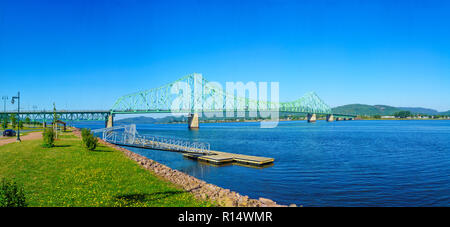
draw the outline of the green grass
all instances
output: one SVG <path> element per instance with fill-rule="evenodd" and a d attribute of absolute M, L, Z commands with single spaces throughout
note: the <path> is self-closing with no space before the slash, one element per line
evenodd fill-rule
<path fill-rule="evenodd" d="M 24 187 L 27 205 L 34 206 L 121 206 L 211 206 L 212 203 L 195 199 L 192 194 L 167 181 L 156 176 L 133 161 L 129 159 L 121 152 L 100 144 L 95 151 L 87 151 L 80 145 L 80 139 L 66 132 L 58 138 L 53 148 L 42 148 L 42 140 L 24 141 L 20 143 L 13 143 L 0 146 L 0 178 L 5 177 L 13 178 Z"/>

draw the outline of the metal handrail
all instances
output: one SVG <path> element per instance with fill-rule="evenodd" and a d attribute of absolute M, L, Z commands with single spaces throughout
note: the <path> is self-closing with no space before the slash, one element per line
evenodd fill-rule
<path fill-rule="evenodd" d="M 210 154 L 210 144 L 208 143 L 195 141 L 195 142 L 183 139 L 166 137 L 155 136 L 147 135 L 139 135 L 136 129 L 136 125 L 126 125 L 109 128 L 93 130 L 91 131 L 95 133 L 103 132 L 102 134 L 103 140 L 111 143 L 123 145 L 128 146 L 133 146 L 145 148 L 176 151 L 189 153 Z M 124 131 L 117 131 L 122 130 Z"/>

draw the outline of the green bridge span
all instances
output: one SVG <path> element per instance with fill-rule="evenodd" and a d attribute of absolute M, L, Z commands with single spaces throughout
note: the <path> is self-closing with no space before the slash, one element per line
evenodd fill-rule
<path fill-rule="evenodd" d="M 163 86 L 122 96 L 118 98 L 110 110 L 77 110 L 75 111 L 63 110 L 55 112 L 60 120 L 67 121 L 105 121 L 106 127 L 112 127 L 115 114 L 135 114 L 158 113 L 184 113 L 189 114 L 189 126 L 192 127 L 191 122 L 196 120 L 198 128 L 198 113 L 223 113 L 227 112 L 238 113 L 244 113 L 252 111 L 257 113 L 278 111 L 280 113 L 293 114 L 291 115 L 301 114 L 306 115 L 308 122 L 315 122 L 318 115 L 326 115 L 327 121 L 342 120 L 352 120 L 357 117 L 353 115 L 333 113 L 330 107 L 313 92 L 308 93 L 296 100 L 289 102 L 281 102 L 261 101 L 248 98 L 231 95 L 226 92 L 216 83 L 211 83 L 202 77 L 202 75 L 194 73 L 183 77 L 173 82 Z M 21 111 L 20 112 L 14 111 L 0 112 L 1 117 L 8 116 L 12 114 L 18 114 L 21 120 L 28 118 L 33 121 L 53 121 L 54 111 Z M 180 95 L 179 88 L 190 98 L 176 102 Z M 234 105 L 230 108 L 227 104 L 227 100 L 232 100 Z M 240 118 L 238 117 L 226 117 L 229 118 Z M 174 108 L 174 103 L 177 103 Z"/>

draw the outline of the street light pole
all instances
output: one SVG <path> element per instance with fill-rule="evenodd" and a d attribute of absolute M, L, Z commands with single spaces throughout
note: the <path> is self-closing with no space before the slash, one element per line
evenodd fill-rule
<path fill-rule="evenodd" d="M 3 96 L 2 99 L 4 102 L 4 113 L 6 113 L 6 101 L 8 100 L 8 96 Z"/>
<path fill-rule="evenodd" d="M 15 141 L 20 142 L 21 142 L 20 135 L 20 126 L 19 128 L 20 120 L 20 93 L 19 91 L 17 96 L 13 96 L 11 100 L 11 103 L 14 104 L 14 100 L 16 99 L 18 100 L 17 119 L 17 140 Z"/>
<path fill-rule="evenodd" d="M 6 101 L 8 100 L 8 96 L 2 96 L 2 100 L 4 101 L 4 112 L 2 117 L 5 118 L 2 120 L 6 121 L 6 125 L 7 125 L 7 121 L 6 106 Z"/>

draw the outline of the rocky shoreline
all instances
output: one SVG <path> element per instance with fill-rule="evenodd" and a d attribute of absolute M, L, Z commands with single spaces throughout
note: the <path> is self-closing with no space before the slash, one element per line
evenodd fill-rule
<path fill-rule="evenodd" d="M 174 170 L 169 167 L 164 165 L 126 149 L 104 141 L 99 139 L 99 142 L 107 146 L 121 151 L 129 158 L 135 161 L 146 169 L 151 171 L 155 174 L 171 182 L 180 186 L 185 190 L 191 193 L 196 197 L 203 200 L 210 200 L 219 206 L 228 207 L 287 207 L 284 205 L 280 205 L 273 201 L 266 198 L 252 199 L 247 196 L 241 195 L 239 193 L 213 185 L 177 170 Z M 81 130 L 75 127 L 73 132 L 76 136 L 81 137 Z M 295 203 L 288 206 L 291 207 L 296 207 Z"/>

